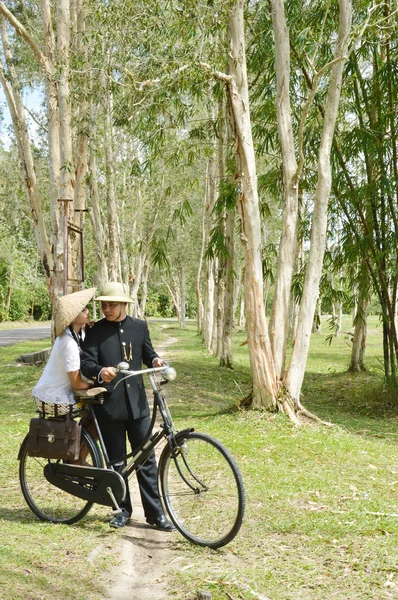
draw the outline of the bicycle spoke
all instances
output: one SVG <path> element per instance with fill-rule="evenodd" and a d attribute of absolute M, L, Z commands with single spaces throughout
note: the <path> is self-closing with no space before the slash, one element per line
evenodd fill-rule
<path fill-rule="evenodd" d="M 191 432 L 187 437 L 187 449 L 173 456 L 167 448 L 159 464 L 161 489 L 163 494 L 162 499 L 171 518 L 183 535 L 195 543 L 214 547 L 218 547 L 227 543 L 236 535 L 242 522 L 244 506 L 244 493 L 242 481 L 238 470 L 232 458 L 221 444 L 209 436 Z"/>

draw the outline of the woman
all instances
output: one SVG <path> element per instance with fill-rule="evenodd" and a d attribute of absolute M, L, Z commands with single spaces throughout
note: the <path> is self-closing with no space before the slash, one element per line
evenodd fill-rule
<path fill-rule="evenodd" d="M 54 413 L 58 415 L 67 413 L 75 402 L 74 391 L 88 389 L 91 385 L 82 379 L 80 373 L 80 351 L 81 334 L 85 327 L 90 321 L 87 305 L 94 295 L 95 288 L 91 288 L 57 298 L 55 306 L 55 335 L 57 336 L 48 361 L 40 378 L 32 392 L 39 409 L 47 414 Z"/>

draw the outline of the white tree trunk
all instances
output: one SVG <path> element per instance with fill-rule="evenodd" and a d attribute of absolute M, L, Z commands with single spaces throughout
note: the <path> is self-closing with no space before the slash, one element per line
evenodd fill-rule
<path fill-rule="evenodd" d="M 205 282 L 205 295 L 203 321 L 202 336 L 203 345 L 211 352 L 212 345 L 214 318 L 215 274 L 215 267 L 213 259 L 206 257 Z M 205 248 L 208 242 L 213 222 L 212 212 L 216 198 L 215 180 L 216 172 L 215 141 L 213 139 L 214 154 L 209 160 L 207 172 L 208 176 L 207 181 L 207 196 L 206 219 Z"/>
<path fill-rule="evenodd" d="M 105 150 L 106 172 L 107 194 L 108 241 L 108 263 L 109 277 L 110 281 L 121 281 L 120 257 L 119 246 L 119 228 L 118 211 L 116 198 L 114 164 L 113 141 L 113 127 L 112 123 L 113 103 L 112 94 L 109 85 L 104 76 L 102 78 L 104 94 L 105 124 Z"/>
<path fill-rule="evenodd" d="M 205 190 L 202 213 L 202 220 L 201 225 L 202 229 L 201 234 L 201 246 L 197 271 L 196 282 L 197 317 L 197 331 L 201 334 L 203 330 L 204 322 L 204 308 L 202 296 L 202 290 L 201 286 L 203 263 L 203 258 L 205 250 L 206 236 L 206 217 L 207 195 L 208 186 L 205 184 Z M 206 167 L 206 182 L 208 177 L 208 167 Z"/>
<path fill-rule="evenodd" d="M 6 30 L 5 22 L 2 17 L 0 22 L 3 50 L 8 72 L 7 77 L 4 67 L 0 64 L 0 78 L 11 116 L 18 149 L 18 152 L 24 187 L 31 210 L 36 241 L 43 268 L 49 285 L 54 271 L 54 265 L 46 230 L 45 222 L 40 200 L 30 141 L 20 89 Z"/>
<path fill-rule="evenodd" d="M 251 127 L 246 62 L 243 12 L 244 8 L 244 0 L 237 0 L 229 14 L 228 26 L 230 70 L 232 78 L 229 88 L 232 113 L 238 152 L 241 166 L 241 192 L 238 202 L 242 225 L 242 240 L 245 262 L 245 299 L 249 352 L 253 389 L 252 407 L 276 410 L 277 385 L 266 321 L 263 294 L 262 262 L 261 249 L 262 244 L 257 186 L 257 178 L 255 158 Z"/>
<path fill-rule="evenodd" d="M 245 327 L 245 311 L 244 294 L 242 293 L 240 302 L 239 311 L 239 318 L 238 323 L 241 328 Z"/>
<path fill-rule="evenodd" d="M 352 5 L 350 0 L 339 0 L 340 14 L 339 32 L 335 52 L 335 61 L 332 66 L 325 111 L 324 122 L 318 159 L 318 181 L 316 190 L 310 240 L 311 244 L 306 272 L 296 337 L 294 341 L 290 363 L 285 380 L 285 384 L 291 396 L 295 401 L 299 402 L 300 395 L 308 353 L 311 331 L 319 289 L 326 238 L 328 203 L 331 186 L 331 173 L 330 154 L 337 116 L 341 90 L 343 70 L 348 48 L 348 42 L 351 26 Z"/>
<path fill-rule="evenodd" d="M 298 166 L 296 160 L 289 87 L 290 83 L 290 53 L 289 34 L 284 13 L 284 0 L 272 0 L 272 18 L 275 43 L 275 52 L 277 91 L 276 99 L 278 128 L 282 157 L 283 185 L 283 199 L 282 228 L 278 254 L 278 264 L 275 282 L 275 291 L 269 325 L 269 333 L 275 367 L 277 375 L 280 379 L 284 376 L 286 348 L 289 330 L 289 312 L 292 278 L 294 271 L 297 243 L 298 203 Z"/>
<path fill-rule="evenodd" d="M 225 266 L 224 261 L 220 261 L 218 280 L 217 308 L 217 340 L 214 354 L 218 357 L 222 356 L 221 355 L 222 347 L 224 335 L 224 318 L 225 296 Z"/>
<path fill-rule="evenodd" d="M 131 306 L 131 315 L 137 318 L 139 315 L 139 311 L 138 292 L 141 284 L 144 265 L 146 260 L 146 255 L 140 252 L 135 258 L 134 279 L 131 291 L 131 297 L 134 301 Z"/>
<path fill-rule="evenodd" d="M 233 368 L 232 341 L 232 335 L 234 323 L 234 291 L 235 287 L 234 266 L 234 248 L 235 226 L 235 215 L 234 211 L 230 211 L 227 215 L 226 224 L 226 246 L 228 253 L 225 266 L 225 286 L 224 309 L 224 316 L 222 344 L 220 356 L 220 365 L 225 366 L 229 368 Z"/>
<path fill-rule="evenodd" d="M 210 342 L 210 350 L 213 355 L 216 355 L 217 351 L 218 319 L 217 319 L 219 303 L 219 295 L 220 291 L 219 278 L 219 260 L 216 256 L 213 263 L 214 282 L 213 305 L 212 309 L 213 319 L 212 330 L 212 334 Z"/>
<path fill-rule="evenodd" d="M 145 259 L 142 275 L 141 288 L 142 289 L 140 306 L 139 307 L 139 317 L 144 320 L 145 314 L 147 297 L 148 293 L 148 288 L 149 266 L 149 259 Z"/>
<path fill-rule="evenodd" d="M 211 344 L 213 327 L 214 317 L 214 297 L 215 289 L 214 266 L 214 261 L 207 259 L 206 262 L 205 290 L 204 313 L 202 335 L 202 340 L 204 345 L 209 352 L 211 349 Z"/>
<path fill-rule="evenodd" d="M 367 317 L 368 301 L 366 297 L 361 296 L 358 305 L 358 312 L 352 342 L 352 347 L 350 363 L 348 371 L 357 372 L 365 370 L 364 363 L 366 345 L 367 327 Z"/>
<path fill-rule="evenodd" d="M 72 143 L 71 116 L 71 102 L 69 85 L 70 75 L 69 53 L 70 47 L 70 7 L 69 0 L 58 0 L 56 4 L 57 42 L 58 97 L 59 115 L 60 168 L 60 183 L 59 198 L 64 201 L 64 210 L 61 210 L 60 227 L 60 232 L 62 236 L 66 229 L 66 221 L 74 222 L 74 173 Z M 69 237 L 68 259 L 66 269 L 64 273 L 64 293 L 74 291 L 79 288 L 79 278 L 80 240 L 73 232 Z"/>
<path fill-rule="evenodd" d="M 75 221 L 76 225 L 83 227 L 83 212 L 86 208 L 86 192 L 85 181 L 87 173 L 88 163 L 88 119 L 90 107 L 87 98 L 88 94 L 86 89 L 82 89 L 82 97 L 79 103 L 77 125 L 77 151 L 75 173 L 74 202 L 75 211 L 80 211 Z M 76 19 L 77 51 L 80 56 L 83 63 L 87 63 L 87 52 L 84 41 L 86 31 L 85 20 L 86 19 L 85 6 L 83 0 L 77 0 L 75 5 L 76 15 Z"/>
<path fill-rule="evenodd" d="M 54 290 L 54 295 L 58 296 L 63 288 L 63 237 L 60 231 L 60 209 L 58 199 L 60 195 L 60 171 L 61 161 L 60 156 L 59 123 L 58 95 L 56 79 L 56 45 L 52 22 L 51 8 L 49 0 L 41 0 L 41 9 L 44 45 L 44 53 L 47 67 L 45 71 L 45 90 L 47 110 L 47 134 L 49 158 L 50 192 L 50 215 L 54 261 L 55 265 Z"/>
<path fill-rule="evenodd" d="M 364 362 L 366 345 L 367 329 L 367 322 L 369 298 L 369 293 L 368 289 L 369 285 L 367 268 L 365 264 L 362 264 L 360 268 L 360 286 L 358 286 L 357 300 L 355 314 L 356 323 L 355 323 L 350 363 L 348 370 L 352 372 L 357 372 L 365 370 Z"/>
<path fill-rule="evenodd" d="M 95 249 L 97 260 L 97 268 L 98 286 L 101 290 L 103 286 L 108 280 L 108 274 L 105 251 L 106 249 L 106 243 L 100 209 L 100 202 L 97 181 L 97 169 L 95 152 L 95 148 L 90 148 L 89 162 L 88 166 L 89 174 L 89 189 L 91 204 L 90 216 L 92 223 L 95 242 Z M 93 128 L 90 133 L 94 133 Z"/>
<path fill-rule="evenodd" d="M 185 276 L 184 267 L 182 263 L 179 268 L 179 276 L 180 298 L 180 327 L 183 328 L 185 327 L 186 317 L 186 311 L 185 288 Z"/>

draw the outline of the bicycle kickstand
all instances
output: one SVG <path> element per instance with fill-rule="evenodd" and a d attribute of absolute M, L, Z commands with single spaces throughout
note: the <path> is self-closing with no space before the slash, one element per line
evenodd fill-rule
<path fill-rule="evenodd" d="M 116 499 L 113 493 L 112 488 L 108 486 L 106 489 L 106 490 L 110 497 L 112 501 L 115 508 L 112 510 L 112 514 L 115 515 L 122 513 L 122 509 L 120 508 Z"/>

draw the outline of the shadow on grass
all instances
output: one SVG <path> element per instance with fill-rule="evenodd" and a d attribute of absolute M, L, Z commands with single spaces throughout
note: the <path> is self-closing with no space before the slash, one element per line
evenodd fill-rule
<path fill-rule="evenodd" d="M 381 378 L 373 374 L 340 372 L 327 374 L 319 373 L 307 373 L 304 382 L 301 401 L 303 405 L 321 418 L 342 426 L 351 432 L 366 435 L 390 437 L 397 434 L 398 402 L 398 390 L 393 390 L 385 387 Z"/>
<path fill-rule="evenodd" d="M 194 418 L 201 419 L 213 418 L 223 416 L 230 416 L 235 414 L 239 412 L 239 408 L 237 405 L 227 406 L 220 406 L 217 410 L 214 406 L 214 410 L 204 409 L 202 410 L 198 407 L 194 407 L 190 408 L 186 406 L 179 407 L 178 405 L 170 403 L 170 409 L 172 413 L 173 418 L 183 419 L 188 421 L 188 427 L 189 425 L 189 420 Z"/>
<path fill-rule="evenodd" d="M 111 515 L 86 514 L 79 522 L 72 525 L 64 524 L 54 524 L 48 521 L 44 521 L 35 516 L 30 510 L 29 508 L 18 508 L 0 507 L 0 520 L 11 523 L 17 523 L 29 526 L 34 526 L 63 527 L 83 530 L 87 529 L 97 534 L 99 538 L 107 538 L 115 532 L 108 525 Z"/>

